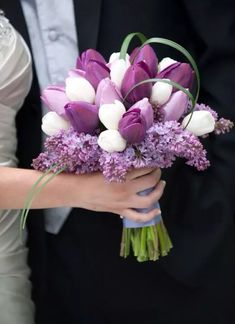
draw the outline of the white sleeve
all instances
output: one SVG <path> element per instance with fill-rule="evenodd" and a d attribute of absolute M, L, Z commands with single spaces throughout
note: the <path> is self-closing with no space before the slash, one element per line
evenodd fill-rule
<path fill-rule="evenodd" d="M 0 36 L 0 53 L 1 51 L 0 60 L 0 166 L 16 166 L 17 161 L 15 155 L 17 143 L 16 137 L 15 120 L 16 113 L 20 108 L 30 88 L 32 79 L 32 69 L 31 56 L 28 48 L 23 39 L 13 27 L 7 22 L 1 25 L 1 21 L 7 20 L 0 16 Z"/>
<path fill-rule="evenodd" d="M 15 153 L 17 144 L 15 124 L 15 117 L 17 112 L 20 108 L 30 88 L 32 75 L 31 66 L 31 57 L 28 49 L 22 38 L 7 21 L 4 17 L 0 16 L 0 167 L 9 166 L 15 167 L 17 164 Z M 29 279 L 30 271 L 27 262 L 27 255 L 28 251 L 20 237 L 20 225 L 19 210 L 0 210 L 0 324 L 34 324 L 34 306 L 31 297 L 31 284 Z"/>

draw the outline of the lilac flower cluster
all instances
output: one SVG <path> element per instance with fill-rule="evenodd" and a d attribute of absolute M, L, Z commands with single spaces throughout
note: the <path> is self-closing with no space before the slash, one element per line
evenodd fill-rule
<path fill-rule="evenodd" d="M 40 154 L 37 158 L 33 160 L 33 167 L 38 170 L 45 171 L 52 167 L 56 165 L 52 172 L 55 172 L 64 167 L 66 167 L 66 172 L 71 173 L 80 174 L 97 171 L 99 170 L 99 163 L 98 163 L 101 152 L 101 150 L 97 143 L 97 136 L 91 136 L 91 135 L 82 133 L 78 134 L 74 129 L 70 128 L 68 131 L 62 130 L 57 134 L 47 138 L 45 143 L 45 147 L 46 151 Z"/>
<path fill-rule="evenodd" d="M 214 133 L 217 135 L 224 134 L 228 132 L 234 127 L 234 123 L 231 121 L 227 119 L 221 118 L 216 122 L 215 127 Z"/>
<path fill-rule="evenodd" d="M 148 131 L 144 141 L 137 145 L 128 148 L 122 153 L 103 153 L 100 158 L 100 162 L 104 176 L 110 181 L 123 181 L 127 172 L 132 168 L 149 167 L 153 167 L 166 168 L 171 166 L 177 157 L 184 158 L 186 159 L 186 164 L 196 167 L 200 171 L 205 170 L 210 164 L 206 157 L 206 152 L 203 147 L 198 138 L 191 133 L 185 130 L 175 120 L 163 123 L 155 123 Z"/>
<path fill-rule="evenodd" d="M 156 123 L 149 129 L 145 138 L 140 144 L 129 146 L 122 152 L 109 153 L 100 149 L 97 143 L 97 137 L 82 133 L 78 133 L 72 129 L 66 131 L 62 131 L 55 135 L 48 138 L 45 145 L 46 151 L 33 161 L 33 167 L 38 170 L 44 171 L 56 164 L 54 172 L 63 167 L 66 167 L 66 172 L 79 174 L 97 171 L 101 171 L 108 181 L 124 181 L 127 172 L 133 168 L 148 167 L 153 167 L 166 168 L 172 165 L 176 157 L 185 158 L 187 164 L 195 167 L 199 170 L 204 170 L 209 166 L 209 162 L 206 158 L 206 152 L 203 147 L 198 138 L 189 132 L 183 129 L 181 125 L 175 121 L 160 123 Z"/>

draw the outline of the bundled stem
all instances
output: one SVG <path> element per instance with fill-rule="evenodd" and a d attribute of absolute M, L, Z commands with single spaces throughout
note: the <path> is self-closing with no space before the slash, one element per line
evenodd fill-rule
<path fill-rule="evenodd" d="M 150 261 L 154 261 L 158 260 L 159 256 L 166 256 L 172 247 L 172 244 L 170 238 L 162 220 L 155 225 L 139 228 L 127 228 L 123 227 L 122 239 L 121 244 L 120 256 L 126 258 L 130 255 L 131 249 L 138 262 Z"/>

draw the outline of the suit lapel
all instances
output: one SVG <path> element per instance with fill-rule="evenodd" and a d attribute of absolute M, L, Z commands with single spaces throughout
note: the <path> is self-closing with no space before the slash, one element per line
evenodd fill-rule
<path fill-rule="evenodd" d="M 89 48 L 96 48 L 97 45 L 99 28 L 101 8 L 102 0 L 74 0 L 74 4 L 75 16 L 77 30 L 79 51 L 81 52 Z"/>

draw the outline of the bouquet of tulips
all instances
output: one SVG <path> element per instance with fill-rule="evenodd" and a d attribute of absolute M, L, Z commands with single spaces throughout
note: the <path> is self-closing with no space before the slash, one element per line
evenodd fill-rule
<path fill-rule="evenodd" d="M 29 198 L 22 216 L 24 224 L 30 204 L 35 194 L 39 192 L 48 181 L 40 182 L 50 173 L 52 178 L 60 172 L 79 174 L 97 171 L 101 171 L 107 181 L 125 181 L 125 176 L 130 169 L 143 167 L 166 168 L 171 166 L 177 157 L 184 158 L 188 165 L 196 167 L 199 171 L 204 170 L 210 165 L 206 157 L 206 152 L 199 138 L 213 132 L 217 134 L 228 132 L 233 125 L 231 121 L 222 118 L 218 119 L 217 113 L 204 104 L 197 104 L 200 85 L 199 73 L 196 64 L 190 54 L 181 46 L 167 39 L 153 38 L 147 40 L 143 34 L 139 33 L 128 34 L 122 45 L 120 52 L 111 54 L 108 63 L 100 53 L 92 49 L 83 52 L 77 60 L 76 67 L 68 72 L 68 76 L 63 85 L 51 85 L 42 92 L 42 99 L 51 111 L 42 118 L 42 129 L 48 136 L 45 145 L 45 151 L 38 156 L 33 162 L 33 167 L 45 173 L 39 180 Z M 161 215 L 157 215 L 151 222 L 139 223 L 123 218 L 123 230 L 120 255 L 125 258 L 132 252 L 138 261 L 156 260 L 161 256 L 167 255 L 172 245 Z M 170 58 L 164 58 L 159 62 L 151 43 L 165 44 L 178 50 L 186 57 L 190 64 L 176 61 Z M 134 49 L 128 56 L 128 47 L 133 37 L 139 37 L 142 46 Z M 190 91 L 195 80 L 198 88 L 194 97 Z M 154 188 L 150 188 L 138 194 L 147 196 Z M 159 205 L 157 201 L 153 208 Z"/>

